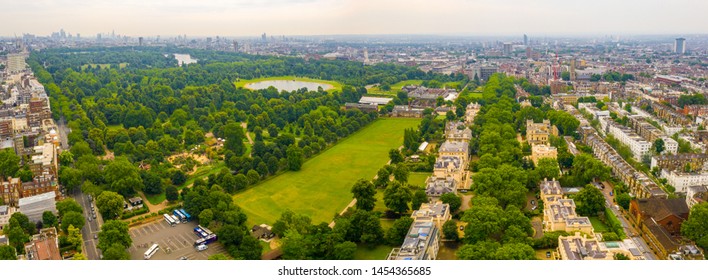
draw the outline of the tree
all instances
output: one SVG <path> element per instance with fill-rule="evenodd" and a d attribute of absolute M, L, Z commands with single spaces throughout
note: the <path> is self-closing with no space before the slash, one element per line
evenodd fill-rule
<path fill-rule="evenodd" d="M 401 164 L 397 164 L 395 169 L 394 169 L 393 173 L 395 180 L 396 180 L 402 183 L 407 183 L 408 181 L 409 173 L 410 173 L 408 169 L 405 165 Z"/>
<path fill-rule="evenodd" d="M 24 244 L 29 241 L 30 235 L 25 232 L 16 222 L 12 223 L 12 221 L 9 225 L 5 227 L 4 231 L 7 236 L 10 246 L 13 246 L 17 252 L 24 253 Z"/>
<path fill-rule="evenodd" d="M 81 253 L 75 253 L 72 258 L 72 260 L 88 260 L 88 258 L 84 255 Z"/>
<path fill-rule="evenodd" d="M 605 209 L 605 198 L 601 191 L 597 188 L 592 185 L 587 185 L 579 191 L 573 198 L 577 206 L 576 210 L 579 215 L 584 216 L 595 216 L 604 211 Z"/>
<path fill-rule="evenodd" d="M 496 251 L 496 260 L 532 260 L 536 259 L 534 249 L 530 246 L 526 244 L 520 243 L 509 243 L 504 245 Z"/>
<path fill-rule="evenodd" d="M 119 244 L 111 244 L 104 250 L 103 251 L 103 259 L 106 260 L 128 260 L 130 259 L 130 255 L 128 253 L 125 248 L 124 248 Z"/>
<path fill-rule="evenodd" d="M 121 221 L 115 220 L 108 220 L 101 226 L 101 230 L 98 234 L 98 243 L 97 247 L 103 251 L 104 251 L 104 257 L 106 250 L 115 245 L 118 245 L 124 252 L 126 248 L 131 247 L 132 240 L 129 234 L 128 227 L 127 223 Z"/>
<path fill-rule="evenodd" d="M 59 179 L 60 183 L 66 187 L 68 191 L 72 191 L 80 186 L 83 182 L 84 177 L 82 171 L 78 169 L 72 168 L 73 167 L 62 166 L 59 171 Z"/>
<path fill-rule="evenodd" d="M 498 242 L 492 241 L 482 241 L 472 244 L 467 244 L 460 247 L 456 253 L 457 258 L 460 260 L 496 260 L 496 253 L 501 246 Z"/>
<path fill-rule="evenodd" d="M 440 196 L 440 200 L 444 203 L 449 204 L 450 208 L 450 213 L 455 212 L 461 207 L 462 203 L 462 199 L 454 193 L 446 193 Z"/>
<path fill-rule="evenodd" d="M 35 234 L 36 230 L 35 225 L 34 223 L 30 222 L 29 218 L 24 214 L 20 212 L 16 212 L 11 215 L 11 216 L 8 222 L 8 224 L 18 226 L 22 229 L 22 231 L 30 235 Z"/>
<path fill-rule="evenodd" d="M 356 205 L 357 209 L 369 211 L 373 210 L 376 202 L 376 197 L 375 199 L 376 191 L 375 186 L 370 181 L 363 179 L 359 179 L 354 185 L 351 190 L 353 196 L 356 201 Z"/>
<path fill-rule="evenodd" d="M 179 199 L 179 195 L 178 191 L 176 187 L 172 185 L 165 187 L 165 196 L 168 201 L 171 202 L 177 201 Z"/>
<path fill-rule="evenodd" d="M 333 255 L 333 259 L 338 260 L 350 260 L 354 259 L 354 253 L 356 252 L 357 248 L 357 247 L 356 243 L 348 241 L 347 241 L 334 245 Z"/>
<path fill-rule="evenodd" d="M 114 219 L 118 217 L 122 214 L 124 207 L 124 198 L 120 194 L 110 191 L 103 191 L 96 199 L 96 206 L 98 207 L 99 211 L 104 219 L 109 220 Z"/>
<path fill-rule="evenodd" d="M 681 234 L 686 237 L 694 241 L 698 245 L 705 249 L 708 249 L 708 203 L 703 202 L 695 205 L 691 208 L 689 216 L 687 220 L 682 223 L 681 228 Z"/>
<path fill-rule="evenodd" d="M 286 209 L 281 215 L 279 219 L 274 223 L 272 228 L 272 232 L 282 237 L 287 236 L 288 232 L 294 231 L 302 234 L 306 233 L 311 224 L 311 220 L 310 217 L 303 215 L 294 213 L 291 209 Z"/>
<path fill-rule="evenodd" d="M 285 260 L 306 260 L 308 254 L 304 236 L 296 231 L 292 230 L 288 230 L 281 242 L 281 249 L 283 253 L 282 258 Z"/>
<path fill-rule="evenodd" d="M 407 233 L 414 220 L 408 216 L 404 216 L 394 222 L 392 226 L 388 230 L 385 235 L 385 238 L 389 244 L 394 246 L 402 244 Z"/>
<path fill-rule="evenodd" d="M 389 183 L 388 187 L 384 191 L 384 202 L 387 208 L 394 212 L 401 213 L 408 211 L 409 207 L 408 203 L 412 201 L 412 194 L 410 189 L 397 181 Z"/>
<path fill-rule="evenodd" d="M 630 260 L 630 259 L 627 255 L 620 253 L 616 253 L 613 257 L 614 260 Z"/>
<path fill-rule="evenodd" d="M 138 190 L 143 189 L 143 181 L 139 173 L 139 169 L 124 157 L 118 157 L 104 168 L 104 177 L 109 186 L 108 190 L 118 193 L 126 197 L 131 196 Z"/>
<path fill-rule="evenodd" d="M 457 229 L 457 223 L 453 220 L 449 220 L 444 223 L 442 228 L 443 236 L 445 239 L 452 240 L 456 241 L 459 240 L 459 235 Z"/>
<path fill-rule="evenodd" d="M 156 195 L 162 193 L 163 191 L 162 179 L 158 175 L 153 172 L 145 172 L 142 176 L 144 186 L 143 191 L 147 194 L 152 195 Z"/>
<path fill-rule="evenodd" d="M 82 250 L 82 238 L 81 229 L 79 228 L 74 227 L 73 225 L 69 225 L 68 229 L 67 230 L 67 242 L 73 245 L 75 249 L 79 252 L 83 251 Z"/>
<path fill-rule="evenodd" d="M 14 150 L 9 148 L 4 149 L 0 150 L 0 177 L 5 180 L 9 177 L 15 176 L 15 175 L 19 169 L 19 165 L 20 159 L 16 154 Z"/>
<path fill-rule="evenodd" d="M 0 260 L 16 260 L 17 256 L 15 248 L 11 246 L 7 245 L 0 245 Z"/>
<path fill-rule="evenodd" d="M 44 211 L 42 215 L 42 221 L 45 226 L 54 227 L 56 227 L 58 222 L 57 217 L 50 211 Z"/>
<path fill-rule="evenodd" d="M 226 140 L 224 144 L 224 148 L 230 151 L 239 156 L 243 155 L 245 152 L 245 146 L 242 140 L 246 137 L 242 127 L 234 122 L 231 122 L 222 127 L 223 135 Z"/>
<path fill-rule="evenodd" d="M 18 170 L 16 174 L 16 177 L 19 177 L 22 182 L 31 182 L 34 177 L 33 173 L 32 172 L 26 164 L 22 169 Z M 70 188 L 69 188 L 70 190 L 72 189 Z"/>
<path fill-rule="evenodd" d="M 234 177 L 234 191 L 237 191 L 245 189 L 248 184 L 248 178 L 245 176 L 247 175 L 241 174 L 240 173 L 235 176 Z"/>
<path fill-rule="evenodd" d="M 414 210 L 418 210 L 423 203 L 427 203 L 428 201 L 428 197 L 424 189 L 418 189 L 413 195 L 411 204 L 411 208 Z"/>
<path fill-rule="evenodd" d="M 539 179 L 542 180 L 546 178 L 550 180 L 560 178 L 560 171 L 557 160 L 553 158 L 543 158 L 539 159 L 535 169 Z"/>
<path fill-rule="evenodd" d="M 199 215 L 199 221 L 200 223 L 208 226 L 213 220 L 214 218 L 214 214 L 212 210 L 213 209 L 204 209 Z"/>
<path fill-rule="evenodd" d="M 56 202 L 56 208 L 60 217 L 63 217 L 66 213 L 70 212 L 74 212 L 83 213 L 83 209 L 78 202 L 72 198 L 66 198 L 58 202 Z"/>
<path fill-rule="evenodd" d="M 380 188 L 385 187 L 387 186 L 390 180 L 390 171 L 386 167 L 382 167 L 377 173 L 377 177 L 374 182 L 375 186 Z"/>
<path fill-rule="evenodd" d="M 391 149 L 389 152 L 390 163 L 392 164 L 396 164 L 402 162 L 403 162 L 404 159 L 402 153 L 397 149 Z"/>
<path fill-rule="evenodd" d="M 304 158 L 303 154 L 302 149 L 294 145 L 293 145 L 288 148 L 286 153 L 287 157 L 287 159 L 288 169 L 292 171 L 299 171 L 301 168 L 304 162 Z"/>
<path fill-rule="evenodd" d="M 183 171 L 179 170 L 174 170 L 176 171 L 172 172 L 171 179 L 172 184 L 176 186 L 177 186 L 181 185 L 185 183 L 187 179 L 187 176 Z"/>
<path fill-rule="evenodd" d="M 260 260 L 262 255 L 263 248 L 260 241 L 254 237 L 248 234 L 246 234 L 243 238 L 241 242 L 238 247 L 238 251 L 233 256 L 239 259 L 250 260 Z"/>
<path fill-rule="evenodd" d="M 630 205 L 631 197 L 629 194 L 625 193 L 619 193 L 615 198 L 616 201 L 619 206 L 626 210 L 628 210 Z"/>
<path fill-rule="evenodd" d="M 659 138 L 654 141 L 652 148 L 654 150 L 655 154 L 661 154 L 665 149 L 665 143 L 663 139 Z"/>
<path fill-rule="evenodd" d="M 257 184 L 260 179 L 260 175 L 257 171 L 252 169 L 247 172 L 246 176 L 249 184 L 252 185 Z"/>
<path fill-rule="evenodd" d="M 84 218 L 82 214 L 78 212 L 69 212 L 65 214 L 62 216 L 61 228 L 64 233 L 68 233 L 70 231 L 68 231 L 71 225 L 72 226 L 79 229 L 82 229 L 85 223 L 85 222 Z"/>

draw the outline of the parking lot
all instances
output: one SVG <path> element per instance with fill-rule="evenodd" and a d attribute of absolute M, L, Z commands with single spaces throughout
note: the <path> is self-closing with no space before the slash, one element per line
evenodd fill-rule
<path fill-rule="evenodd" d="M 183 257 L 190 260 L 205 260 L 211 255 L 221 253 L 226 254 L 225 249 L 217 242 L 208 245 L 209 249 L 199 252 L 195 249 L 193 245 L 198 238 L 195 234 L 193 230 L 198 224 L 194 221 L 184 224 L 180 223 L 173 227 L 161 219 L 155 222 L 133 228 L 129 231 L 133 244 L 128 250 L 133 260 L 143 260 L 145 251 L 154 243 L 158 243 L 160 248 L 158 252 L 152 256 L 151 260 L 176 260 Z"/>

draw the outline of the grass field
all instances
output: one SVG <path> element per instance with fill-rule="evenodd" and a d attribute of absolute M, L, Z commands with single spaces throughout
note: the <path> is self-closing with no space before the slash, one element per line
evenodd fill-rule
<path fill-rule="evenodd" d="M 305 77 L 285 76 L 279 76 L 277 77 L 267 77 L 248 80 L 241 80 L 234 83 L 237 88 L 244 87 L 248 84 L 257 82 L 275 80 L 292 80 L 306 82 L 312 82 L 329 84 L 333 86 L 332 91 L 341 91 L 343 85 L 340 83 L 335 81 L 314 79 Z"/>
<path fill-rule="evenodd" d="M 425 188 L 425 181 L 426 181 L 428 177 L 432 175 L 431 173 L 423 172 L 412 172 L 409 174 L 408 183 L 410 185 L 412 185 Z"/>
<path fill-rule="evenodd" d="M 596 233 L 597 232 L 608 232 L 609 230 L 605 224 L 597 217 L 589 217 L 591 223 Z"/>
<path fill-rule="evenodd" d="M 351 202 L 352 198 L 350 191 L 351 187 L 355 181 L 361 178 L 371 179 L 376 173 L 388 160 L 388 150 L 402 145 L 404 129 L 417 126 L 420 119 L 379 119 L 324 152 L 305 162 L 300 171 L 294 172 L 287 172 L 266 181 L 234 196 L 236 204 L 240 206 L 248 216 L 248 225 L 266 223 L 272 225 L 280 216 L 285 209 L 290 209 L 298 213 L 310 216 L 314 224 L 331 221 L 335 215 Z"/>

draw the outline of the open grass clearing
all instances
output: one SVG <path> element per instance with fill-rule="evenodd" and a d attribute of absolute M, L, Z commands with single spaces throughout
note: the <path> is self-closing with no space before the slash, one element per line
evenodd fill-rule
<path fill-rule="evenodd" d="M 375 121 L 322 153 L 306 161 L 299 172 L 285 172 L 233 196 L 236 204 L 240 206 L 248 216 L 248 225 L 274 223 L 285 209 L 312 217 L 313 223 L 328 222 L 351 202 L 352 198 L 350 191 L 352 185 L 360 178 L 371 179 L 388 160 L 388 151 L 401 145 L 403 140 L 403 131 L 407 128 L 417 127 L 420 119 L 384 118 Z"/>

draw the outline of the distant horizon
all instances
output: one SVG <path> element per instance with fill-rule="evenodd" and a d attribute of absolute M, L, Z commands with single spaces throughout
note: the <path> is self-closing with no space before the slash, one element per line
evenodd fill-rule
<path fill-rule="evenodd" d="M 62 29 L 74 35 L 78 33 L 87 38 L 95 37 L 97 33 L 110 33 L 114 30 L 119 34 L 134 37 L 176 36 L 181 35 L 204 37 L 215 36 L 238 37 L 258 37 L 262 33 L 293 37 L 297 36 L 414 35 L 471 36 L 522 36 L 526 34 L 537 37 L 568 36 L 628 36 L 674 34 L 681 36 L 688 34 L 708 34 L 708 18 L 703 13 L 708 10 L 708 1 L 680 0 L 668 2 L 657 0 L 598 0 L 588 3 L 578 1 L 544 0 L 531 2 L 520 0 L 439 0 L 434 2 L 422 0 L 211 0 L 196 2 L 188 0 L 125 0 L 120 2 L 104 0 L 57 0 L 53 1 L 26 1 L 5 3 L 3 20 L 6 24 L 0 25 L 0 36 L 11 37 L 27 34 L 47 36 Z"/>

